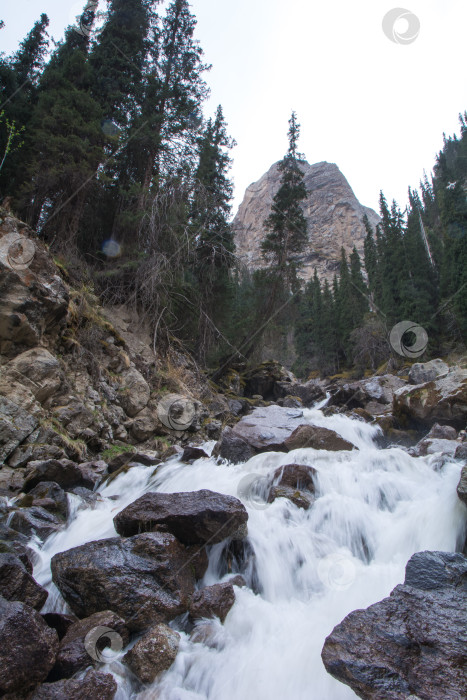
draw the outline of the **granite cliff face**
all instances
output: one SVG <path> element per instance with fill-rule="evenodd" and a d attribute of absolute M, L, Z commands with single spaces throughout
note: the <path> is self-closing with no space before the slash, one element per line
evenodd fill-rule
<path fill-rule="evenodd" d="M 324 162 L 311 165 L 304 161 L 301 167 L 305 174 L 305 184 L 309 194 L 304 203 L 304 212 L 308 222 L 309 245 L 303 255 L 302 279 L 309 280 L 316 266 L 320 278 L 331 280 L 339 266 L 341 246 L 350 254 L 354 244 L 362 257 L 365 229 L 362 220 L 365 213 L 373 227 L 380 221 L 379 216 L 371 209 L 360 204 L 343 174 L 335 164 Z M 234 221 L 235 237 L 239 259 L 250 269 L 263 267 L 260 246 L 265 234 L 263 223 L 270 213 L 273 198 L 279 187 L 280 175 L 277 162 L 259 180 L 248 187 Z"/>

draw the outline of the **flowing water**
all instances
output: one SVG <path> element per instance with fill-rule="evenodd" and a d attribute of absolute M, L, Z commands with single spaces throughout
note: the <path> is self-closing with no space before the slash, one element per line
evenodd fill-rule
<path fill-rule="evenodd" d="M 182 620 L 171 624 L 182 632 L 180 650 L 173 667 L 152 686 L 143 691 L 136 689 L 118 658 L 102 668 L 113 673 L 119 682 L 118 700 L 134 697 L 140 700 L 344 700 L 357 697 L 352 691 L 326 673 L 320 655 L 325 638 L 350 611 L 379 601 L 404 579 L 405 565 L 412 554 L 425 549 L 454 551 L 465 534 L 465 508 L 455 494 L 462 464 L 435 455 L 415 459 L 399 448 L 379 449 L 375 442 L 379 429 L 344 416 L 324 417 L 319 408 L 304 411 L 304 420 L 334 430 L 359 448 L 351 452 L 328 452 L 302 448 L 287 454 L 272 452 L 259 455 L 241 465 L 218 464 L 212 459 L 201 459 L 189 466 L 174 457 L 157 470 L 138 466 L 99 490 L 99 500 L 94 508 L 84 508 L 80 499 L 73 496 L 71 521 L 66 530 L 49 538 L 39 551 L 41 557 L 35 569 L 35 578 L 51 592 L 45 609 L 66 610 L 66 606 L 51 582 L 50 559 L 54 554 L 92 540 L 115 536 L 112 520 L 116 513 L 147 491 L 178 492 L 205 488 L 242 498 L 249 513 L 249 547 L 242 556 L 230 555 L 231 568 L 227 571 L 225 544 L 210 547 L 209 567 L 201 586 L 228 579 L 239 568 L 253 588 L 236 588 L 236 602 L 222 626 L 219 621 L 198 622 L 194 642 Z M 267 506 L 244 489 L 246 475 L 268 476 L 279 466 L 292 463 L 311 465 L 317 470 L 317 500 L 308 512 L 281 498 Z M 214 442 L 204 446 L 208 453 Z"/>

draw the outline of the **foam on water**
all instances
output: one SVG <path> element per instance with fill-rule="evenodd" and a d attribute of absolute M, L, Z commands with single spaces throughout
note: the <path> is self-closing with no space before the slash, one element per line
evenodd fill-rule
<path fill-rule="evenodd" d="M 378 449 L 374 442 L 380 429 L 341 415 L 327 417 L 317 408 L 303 411 L 305 421 L 334 430 L 360 449 L 349 452 L 333 452 L 299 449 L 287 454 L 271 452 L 255 456 L 243 465 L 217 464 L 214 459 L 201 459 L 189 466 L 174 458 L 153 473 L 153 468 L 135 467 L 100 490 L 95 508 L 84 508 L 75 501 L 72 518 L 66 530 L 50 537 L 42 548 L 34 577 L 51 591 L 46 610 L 67 608 L 51 582 L 50 561 L 53 554 L 92 540 L 115 536 L 112 520 L 116 513 L 147 491 L 178 492 L 206 488 L 237 497 L 239 484 L 249 473 L 268 477 L 278 466 L 295 463 L 313 466 L 317 471 L 317 500 L 307 512 L 281 498 L 269 505 L 257 504 L 250 498 L 243 499 L 249 514 L 248 531 L 252 552 L 245 574 L 256 590 L 236 588 L 236 602 L 222 626 L 218 621 L 200 622 L 207 643 L 195 642 L 178 626 L 183 638 L 175 664 L 151 687 L 139 693 L 117 660 L 108 666 L 119 682 L 118 700 L 134 697 L 149 700 L 343 700 L 356 697 L 353 691 L 327 674 L 319 656 L 326 636 L 352 610 L 365 607 L 387 596 L 394 586 L 403 581 L 405 566 L 412 553 L 426 549 L 454 551 L 465 526 L 465 508 L 455 494 L 462 464 L 449 459 L 439 469 L 439 457 L 413 458 L 400 448 Z M 226 570 L 225 542 L 209 548 L 209 567 L 201 585 L 207 585 L 230 578 Z M 207 443 L 204 448 L 209 452 L 214 443 Z"/>

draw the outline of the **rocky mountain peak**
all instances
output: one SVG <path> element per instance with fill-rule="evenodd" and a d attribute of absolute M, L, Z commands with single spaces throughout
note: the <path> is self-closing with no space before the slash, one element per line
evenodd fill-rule
<path fill-rule="evenodd" d="M 305 184 L 309 194 L 304 203 L 304 212 L 308 222 L 309 245 L 302 258 L 303 264 L 301 275 L 306 281 L 312 276 L 315 266 L 321 279 L 332 280 L 334 273 L 338 271 L 341 246 L 350 254 L 354 245 L 363 256 L 363 245 L 366 233 L 362 220 L 365 213 L 368 217 L 373 227 L 381 220 L 375 211 L 360 204 L 348 182 L 336 164 L 323 161 L 312 165 L 304 161 L 301 166 L 305 176 Z M 279 163 L 275 163 L 259 180 L 248 187 L 233 223 L 238 256 L 249 269 L 256 269 L 264 266 L 260 246 L 265 235 L 264 221 L 270 213 L 273 198 L 278 190 L 280 183 Z"/>

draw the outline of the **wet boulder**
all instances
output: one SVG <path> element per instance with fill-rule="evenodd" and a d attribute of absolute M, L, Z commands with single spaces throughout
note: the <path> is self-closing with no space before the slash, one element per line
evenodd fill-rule
<path fill-rule="evenodd" d="M 232 581 L 212 585 L 195 592 L 190 605 L 190 616 L 191 620 L 218 617 L 222 623 L 235 602 L 235 596 Z"/>
<path fill-rule="evenodd" d="M 14 511 L 11 518 L 10 523 L 11 528 L 29 537 L 35 535 L 42 540 L 46 539 L 51 535 L 64 528 L 64 521 L 44 508 L 38 506 L 34 506 L 29 508 L 20 508 Z"/>
<path fill-rule="evenodd" d="M 276 469 L 272 477 L 273 483 L 268 492 L 268 502 L 271 503 L 278 498 L 286 498 L 292 502 L 298 507 L 308 511 L 314 501 L 315 485 L 314 479 L 317 473 L 315 469 L 306 465 L 290 464 Z"/>
<path fill-rule="evenodd" d="M 354 449 L 354 445 L 341 437 L 334 431 L 321 427 L 310 425 L 300 425 L 284 442 L 287 451 L 303 448 L 312 448 L 318 450 L 338 451 Z"/>
<path fill-rule="evenodd" d="M 129 632 L 123 619 L 111 611 L 103 611 L 92 615 L 82 620 L 74 622 L 68 629 L 60 643 L 55 665 L 49 677 L 52 681 L 67 678 L 95 663 L 103 649 L 109 646 L 114 646 L 116 642 L 120 650 L 129 643 Z M 92 637 L 87 637 L 90 633 L 94 633 Z M 94 649 L 89 647 L 89 644 L 94 645 Z M 92 657 L 87 649 L 93 653 Z M 110 630 L 111 636 L 107 634 Z"/>
<path fill-rule="evenodd" d="M 26 691 L 46 679 L 54 664 L 59 643 L 56 632 L 49 628 L 38 612 L 26 604 L 19 602 L 9 602 L 0 596 L 0 696 Z"/>
<path fill-rule="evenodd" d="M 460 554 L 441 552 L 421 552 L 414 555 L 407 564 L 405 582 L 394 589 L 389 597 L 365 610 L 355 610 L 336 626 L 324 643 L 322 658 L 327 671 L 340 681 L 348 685 L 364 700 L 383 698 L 390 700 L 406 700 L 410 695 L 429 700 L 458 700 L 467 696 L 467 677 L 465 673 L 465 653 L 467 645 L 467 558 Z"/>
<path fill-rule="evenodd" d="M 145 494 L 114 517 L 114 524 L 117 531 L 121 536 L 130 536 L 139 532 L 161 530 L 171 532 L 181 542 L 187 545 L 204 544 L 215 544 L 229 537 L 240 538 L 246 536 L 247 510 L 237 498 L 207 490 L 199 491 L 169 494 L 152 492 Z"/>
<path fill-rule="evenodd" d="M 67 459 L 52 459 L 41 461 L 33 461 L 29 462 L 25 482 L 25 491 L 28 492 L 42 482 L 54 482 L 64 489 L 68 489 L 78 486 L 89 486 L 84 481 L 82 472 L 76 463 Z"/>
<path fill-rule="evenodd" d="M 268 503 L 272 503 L 278 498 L 284 498 L 290 501 L 300 509 L 307 510 L 312 506 L 314 499 L 312 495 L 306 492 L 288 487 L 280 486 L 272 486 L 269 491 L 268 496 Z"/>
<path fill-rule="evenodd" d="M 255 453 L 253 449 L 248 443 L 247 441 L 234 433 L 231 427 L 226 427 L 223 432 L 220 439 L 213 449 L 213 456 L 225 459 L 235 464 L 242 463 L 248 461 Z"/>
<path fill-rule="evenodd" d="M 185 547 L 171 534 L 164 532 L 150 532 L 123 539 L 119 537 L 91 542 L 55 555 L 51 560 L 52 579 L 77 617 L 87 617 L 97 612 L 111 610 L 124 619 L 128 628 L 133 631 L 143 630 L 155 623 L 170 620 L 187 610 L 190 598 L 194 591 L 195 576 L 203 571 L 205 564 L 197 571 L 196 553 Z"/>
<path fill-rule="evenodd" d="M 56 482 L 41 482 L 35 487 L 24 497 L 16 504 L 21 507 L 35 506 L 40 507 L 48 511 L 66 521 L 68 517 L 69 510 L 67 497 L 65 492 Z"/>
<path fill-rule="evenodd" d="M 28 537 L 5 525 L 4 523 L 0 522 L 0 552 L 14 554 L 18 557 L 25 567 L 28 573 L 32 574 L 34 564 L 37 558 L 37 556 L 35 552 L 27 546 L 29 539 Z"/>
<path fill-rule="evenodd" d="M 42 608 L 48 596 L 47 591 L 38 584 L 33 578 L 23 563 L 16 555 L 9 553 L 0 553 L 0 596 L 9 601 L 19 601 L 25 603 L 38 610 Z"/>
<path fill-rule="evenodd" d="M 114 677 L 110 674 L 105 674 L 92 670 L 87 673 L 85 677 L 59 681 L 51 683 L 44 683 L 37 688 L 29 700 L 91 700 L 113 700 L 116 694 L 118 687 Z"/>
<path fill-rule="evenodd" d="M 192 463 L 198 459 L 205 458 L 209 458 L 209 455 L 202 449 L 198 447 L 194 446 L 187 446 L 184 450 L 181 457 L 181 461 L 185 463 Z"/>
<path fill-rule="evenodd" d="M 78 621 L 75 616 L 62 613 L 49 613 L 51 612 L 42 614 L 43 618 L 49 627 L 53 629 L 57 632 L 59 640 L 62 640 L 66 634 L 68 630 L 74 623 Z"/>
<path fill-rule="evenodd" d="M 151 684 L 163 671 L 168 670 L 175 660 L 178 651 L 180 640 L 180 635 L 165 624 L 161 623 L 148 630 L 125 655 L 123 660 L 142 683 L 147 684 Z"/>

